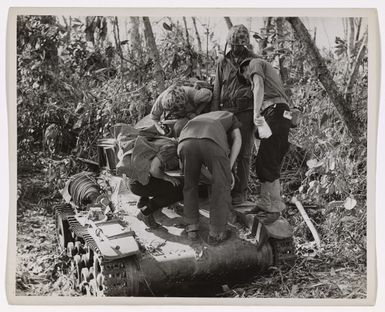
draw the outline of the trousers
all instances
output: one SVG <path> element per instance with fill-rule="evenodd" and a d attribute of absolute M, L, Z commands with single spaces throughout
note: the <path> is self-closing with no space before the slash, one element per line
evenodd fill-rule
<path fill-rule="evenodd" d="M 260 145 L 256 159 L 256 173 L 261 182 L 272 182 L 275 180 L 280 178 L 281 165 L 284 157 L 290 146 L 288 139 L 291 121 L 284 116 L 285 111 L 290 111 L 288 104 L 280 103 L 269 107 L 262 112 L 263 115 L 273 134 L 268 139 L 261 139 Z"/>
<path fill-rule="evenodd" d="M 235 115 L 242 125 L 240 129 L 241 134 L 242 138 L 242 143 L 241 148 L 239 154 L 237 158 L 236 164 L 237 172 L 233 191 L 233 196 L 245 196 L 247 191 L 248 183 L 250 172 L 250 167 L 252 150 L 253 144 L 253 131 L 254 127 L 253 120 L 253 110 L 240 111 L 242 112 L 235 113 Z"/>
<path fill-rule="evenodd" d="M 179 201 L 183 200 L 183 183 L 175 187 L 171 183 L 164 180 L 153 177 L 150 177 L 148 184 L 144 185 L 139 182 L 135 180 L 130 181 L 129 186 L 130 190 L 136 195 L 143 197 L 150 197 L 148 206 L 142 210 L 142 214 L 149 215 L 157 210 L 175 203 Z"/>
<path fill-rule="evenodd" d="M 190 225 L 199 223 L 199 209 L 198 186 L 202 164 L 205 165 L 211 173 L 210 217 L 210 223 L 209 227 L 211 232 L 221 232 L 225 231 L 228 215 L 231 208 L 231 173 L 230 162 L 224 150 L 216 143 L 209 139 L 204 139 L 190 138 L 179 143 L 179 155 L 181 159 L 185 178 L 183 191 L 184 201 L 184 212 L 185 222 Z"/>

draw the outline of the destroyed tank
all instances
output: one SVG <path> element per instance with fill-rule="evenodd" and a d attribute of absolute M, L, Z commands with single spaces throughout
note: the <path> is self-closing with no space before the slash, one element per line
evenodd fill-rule
<path fill-rule="evenodd" d="M 172 294 L 179 296 L 178 290 L 233 281 L 240 281 L 265 272 L 272 266 L 291 265 L 295 258 L 292 229 L 288 222 L 282 217 L 269 226 L 262 225 L 251 211 L 255 207 L 254 203 L 249 202 L 233 208 L 237 221 L 229 221 L 230 238 L 215 247 L 206 243 L 209 220 L 209 205 L 206 192 L 201 192 L 200 204 L 201 224 L 200 233 L 201 239 L 197 242 L 191 242 L 184 233 L 182 225 L 182 203 L 164 208 L 154 214 L 156 221 L 162 225 L 159 229 L 150 229 L 136 217 L 137 211 L 136 205 L 138 198 L 128 188 L 127 178 L 116 175 L 117 156 L 113 140 L 104 139 L 98 142 L 99 163 L 87 162 L 93 166 L 99 166 L 98 172 L 82 172 L 73 176 L 68 180 L 62 193 L 65 203 L 56 206 L 56 224 L 58 241 L 61 249 L 70 259 L 70 267 L 69 272 L 76 290 L 85 295 L 100 296 L 140 296 Z M 257 244 L 256 238 L 262 229 L 269 237 L 261 244 Z"/>

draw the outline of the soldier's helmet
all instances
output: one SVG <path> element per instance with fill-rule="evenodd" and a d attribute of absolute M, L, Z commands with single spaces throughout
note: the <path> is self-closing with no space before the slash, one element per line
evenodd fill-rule
<path fill-rule="evenodd" d="M 250 44 L 249 30 L 243 25 L 242 24 L 238 25 L 235 25 L 229 30 L 226 42 L 231 45 L 241 45 L 246 46 Z"/>
<path fill-rule="evenodd" d="M 174 112 L 180 111 L 180 110 L 184 108 L 187 102 L 187 96 L 184 90 L 181 86 L 171 86 L 166 90 L 162 100 L 162 106 L 165 111 Z"/>

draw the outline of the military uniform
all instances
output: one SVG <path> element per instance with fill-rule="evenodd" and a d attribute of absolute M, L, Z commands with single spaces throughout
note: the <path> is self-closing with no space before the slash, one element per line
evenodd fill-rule
<path fill-rule="evenodd" d="M 240 64 L 244 60 L 256 56 L 244 46 L 242 51 L 236 58 L 231 51 L 218 61 L 216 69 L 216 76 L 214 84 L 213 99 L 211 107 L 211 111 L 222 110 L 233 112 L 242 125 L 240 129 L 242 138 L 242 146 L 236 164 L 236 180 L 232 195 L 235 201 L 242 201 L 246 199 L 247 186 L 249 177 L 251 155 L 253 143 L 253 94 L 250 85 L 238 79 L 238 72 Z M 249 44 L 248 32 L 245 26 L 241 25 L 235 25 L 229 32 L 227 42 L 232 45 L 240 45 L 245 46 Z"/>
<path fill-rule="evenodd" d="M 219 233 L 224 232 L 227 223 L 227 219 L 231 206 L 231 175 L 229 155 L 230 149 L 228 142 L 228 135 L 235 129 L 239 128 L 240 124 L 236 117 L 231 112 L 221 112 L 217 111 L 200 115 L 189 121 L 183 129 L 179 137 L 178 154 L 182 162 L 185 179 L 183 192 L 184 196 L 184 217 L 191 231 L 198 229 L 199 219 L 198 186 L 202 164 L 206 166 L 212 175 L 211 182 L 210 213 L 210 232 L 215 233 Z"/>
<path fill-rule="evenodd" d="M 212 92 L 205 88 L 198 89 L 187 86 L 175 87 L 177 86 L 172 86 L 159 95 L 159 96 L 153 106 L 150 115 L 152 120 L 160 122 L 162 116 L 166 119 L 176 119 L 178 120 L 174 127 L 176 137 L 178 136 L 181 130 L 188 120 L 193 118 L 202 112 L 211 101 L 212 97 Z"/>
<path fill-rule="evenodd" d="M 256 171 L 258 178 L 262 181 L 261 192 L 261 200 L 258 205 L 260 209 L 270 213 L 279 213 L 285 206 L 281 199 L 279 179 L 282 161 L 289 147 L 288 137 L 291 124 L 291 116 L 290 109 L 288 105 L 289 101 L 285 93 L 284 87 L 278 72 L 270 63 L 258 58 L 250 59 L 243 62 L 247 64 L 251 82 L 255 74 L 262 78 L 264 91 L 263 101 L 259 112 L 254 111 L 254 114 L 263 116 L 271 130 L 272 136 L 260 140 L 260 145 L 256 159 Z M 258 131 L 256 131 L 256 136 L 258 139 Z"/>

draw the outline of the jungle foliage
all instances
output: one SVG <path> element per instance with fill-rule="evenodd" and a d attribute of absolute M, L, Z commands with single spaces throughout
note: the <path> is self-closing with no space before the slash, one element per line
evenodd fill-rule
<path fill-rule="evenodd" d="M 28 213 L 34 216 L 36 212 L 58 200 L 58 192 L 67 178 L 84 167 L 78 158 L 96 160 L 95 141 L 108 134 L 111 125 L 120 122 L 133 124 L 149 113 L 152 104 L 163 88 L 175 83 L 192 83 L 196 78 L 212 82 L 218 50 L 214 34 L 206 24 L 206 33 L 199 34 L 198 30 L 187 28 L 186 17 L 181 22 L 166 17 L 160 22 L 151 21 L 160 25 L 164 35 L 160 41 L 149 28 L 145 19 L 132 17 L 128 20 L 130 35 L 128 40 L 121 40 L 122 22 L 116 17 L 93 17 L 19 16 L 17 22 L 17 141 L 18 163 L 18 215 L 22 221 Z M 366 189 L 367 159 L 366 136 L 367 113 L 368 65 L 366 44 L 367 33 L 360 18 L 347 18 L 344 38 L 335 37 L 335 49 L 321 51 L 322 59 L 344 101 L 360 131 L 352 133 L 330 97 L 317 69 L 320 65 L 309 56 L 309 49 L 289 21 L 283 18 L 266 18 L 263 28 L 251 35 L 258 43 L 258 54 L 278 67 L 293 105 L 299 107 L 302 112 L 300 124 L 291 133 L 292 147 L 284 162 L 282 170 L 282 184 L 288 205 L 287 216 L 294 222 L 298 253 L 312 257 L 310 261 L 297 266 L 303 276 L 312 265 L 322 264 L 322 272 L 331 270 L 343 280 L 341 286 L 326 289 L 329 284 L 325 276 L 322 283 L 313 276 L 308 282 L 317 297 L 329 297 L 328 290 L 335 297 L 360 297 L 366 290 L 361 281 L 348 287 L 343 272 L 359 272 L 354 277 L 366 275 Z M 266 283 L 270 285 L 263 294 L 256 290 L 259 282 L 224 293 L 231 296 L 275 296 L 311 296 L 291 272 L 292 282 L 285 278 L 284 288 L 276 289 L 283 272 L 277 271 Z M 315 251 L 306 244 L 312 237 L 289 199 L 295 195 L 304 205 L 323 239 L 324 251 Z M 19 291 L 26 291 L 28 277 L 20 273 Z M 257 188 L 257 178 L 252 174 L 250 189 L 253 193 Z M 37 275 L 53 268 L 51 263 L 48 268 L 38 269 Z M 29 252 L 24 241 L 19 253 Z M 209 40 L 214 43 L 212 48 L 204 50 Z M 48 214 L 52 214 L 51 209 L 44 209 Z M 49 279 L 56 280 L 51 273 Z"/>

